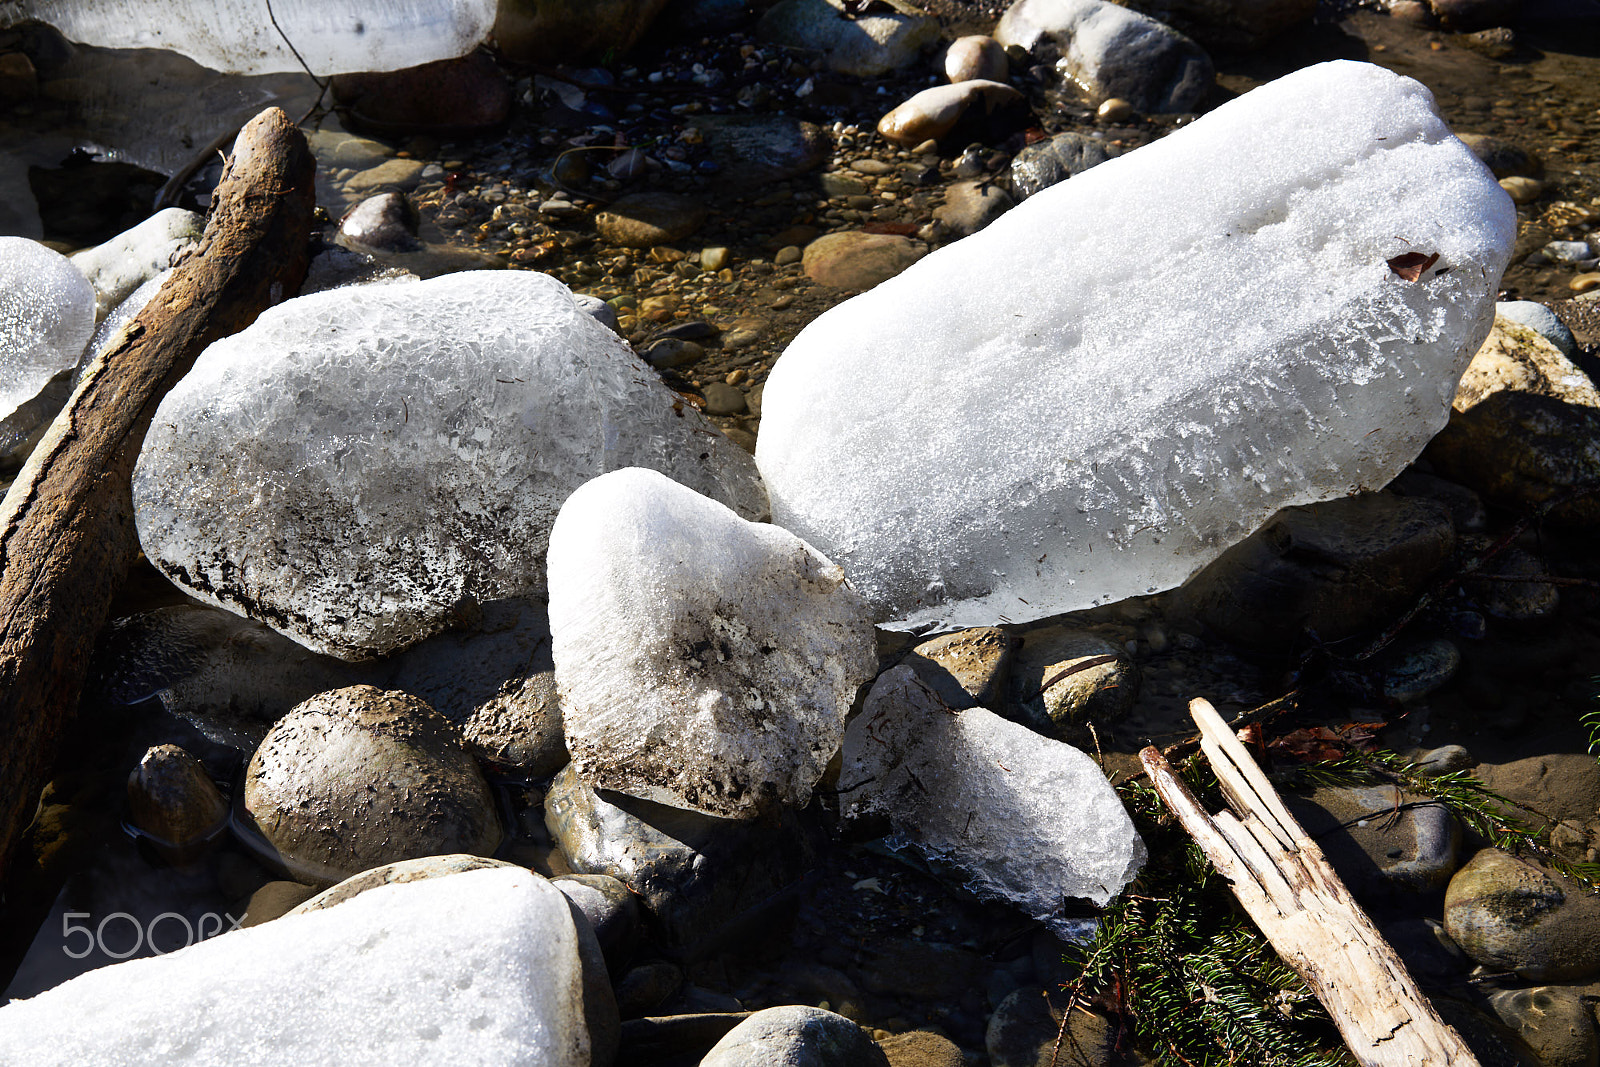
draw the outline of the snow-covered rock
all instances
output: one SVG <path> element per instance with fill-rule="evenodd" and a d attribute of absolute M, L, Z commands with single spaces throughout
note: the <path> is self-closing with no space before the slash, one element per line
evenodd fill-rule
<path fill-rule="evenodd" d="M 1441 121 L 1424 86 L 1371 65 L 1339 62 L 1307 68 L 1233 101 L 1168 137 L 1040 192 L 978 234 L 928 256 L 904 273 L 813 320 L 783 354 L 766 384 L 757 454 L 777 522 L 833 558 L 891 626 L 976 626 L 1037 618 L 1175 586 L 1282 508 L 1388 483 L 1445 423 L 1458 378 L 1491 326 L 1495 290 L 1514 243 L 1515 210 L 1487 170 Z"/>
<path fill-rule="evenodd" d="M 803 806 L 840 741 L 845 715 L 875 665 L 875 643 L 865 606 L 837 567 L 800 539 L 775 526 L 751 522 L 652 470 L 615 470 L 583 486 L 566 501 L 551 533 L 549 607 L 556 677 L 569 750 L 579 774 L 593 786 L 724 817 L 750 817 L 779 804 Z"/>
<path fill-rule="evenodd" d="M 844 737 L 840 781 L 841 809 L 846 816 L 883 815 L 889 818 L 900 843 L 913 846 L 929 859 L 952 866 L 979 895 L 1008 902 L 1048 925 L 1057 919 L 1064 898 L 1083 898 L 1103 905 L 1134 877 L 1146 858 L 1145 847 L 1114 790 L 1090 757 L 1069 745 L 1042 736 L 982 708 L 953 711 L 905 665 L 881 675 Z"/>
<path fill-rule="evenodd" d="M 108 48 L 148 48 L 174 50 L 205 66 L 221 72 L 256 74 L 303 70 L 301 60 L 318 77 L 348 72 L 397 70 L 468 53 L 487 37 L 496 16 L 496 0 L 381 0 L 358 3 L 280 0 L 272 8 L 273 19 L 265 19 L 263 6 L 248 0 L 173 4 L 154 0 L 109 4 L 85 0 L 23 0 L 0 11 L 0 27 L 34 18 L 49 23 L 73 41 Z"/>
<path fill-rule="evenodd" d="M 48 1067 L 94 1063 L 371 1065 L 411 1065 L 457 1062 L 589 1067 L 591 1045 L 584 1018 L 579 936 L 565 897 L 547 880 L 523 868 L 499 867 L 371 889 L 333 908 L 289 916 L 206 940 L 175 953 L 102 967 L 33 998 L 0 1008 L 0 1061 Z"/>
<path fill-rule="evenodd" d="M 204 219 L 196 213 L 177 208 L 167 208 L 103 244 L 74 253 L 69 259 L 94 286 L 97 298 L 97 318 L 102 319 L 145 284 L 174 266 L 180 256 L 198 243 L 204 231 Z"/>
<path fill-rule="evenodd" d="M 1195 110 L 1214 82 L 1213 61 L 1198 44 L 1160 21 L 1107 0 L 1018 0 L 1005 12 L 993 35 L 1004 46 L 1018 46 L 1042 58 L 1054 58 L 1057 69 L 1096 102 L 1114 98 L 1128 100 L 1137 110 L 1149 112 L 1185 112 Z"/>
<path fill-rule="evenodd" d="M 95 320 L 95 290 L 66 257 L 35 241 L 17 237 L 0 237 L 0 420 L 4 420 L 41 392 L 52 377 L 75 366 L 94 331 Z"/>
<path fill-rule="evenodd" d="M 652 466 L 756 519 L 765 513 L 765 497 L 751 459 L 663 385 L 615 334 L 581 311 L 566 288 L 549 276 L 518 270 L 456 273 L 426 282 L 339 289 L 293 300 L 265 312 L 249 329 L 212 345 L 159 407 L 133 478 L 136 518 L 144 551 L 162 571 L 200 600 L 261 620 L 314 650 L 352 659 L 381 655 L 413 643 L 473 613 L 474 602 L 544 593 L 544 549 L 556 512 L 571 490 L 608 469 Z"/>

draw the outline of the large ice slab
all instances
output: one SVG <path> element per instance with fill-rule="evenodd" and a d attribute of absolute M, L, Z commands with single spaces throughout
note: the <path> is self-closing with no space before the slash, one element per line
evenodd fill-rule
<path fill-rule="evenodd" d="M 172 3 L 161 0 L 20 0 L 0 10 L 0 27 L 34 18 L 51 24 L 72 41 L 106 47 L 174 50 L 216 71 L 254 74 L 302 70 L 299 54 L 314 75 L 396 70 L 465 54 L 484 41 L 493 25 L 497 0 L 368 0 L 358 3 L 318 0 L 277 0 L 269 6 L 256 0 L 215 0 L 205 3 Z"/>
<path fill-rule="evenodd" d="M 584 313 L 559 281 L 530 271 L 463 272 L 416 284 L 339 289 L 289 301 L 264 313 L 249 329 L 210 346 L 158 409 L 135 471 L 133 492 L 140 540 L 151 561 L 198 599 L 261 620 L 316 651 L 356 659 L 392 652 L 475 614 L 477 601 L 543 594 L 549 529 L 569 492 L 605 470 L 651 466 L 753 518 L 764 516 L 765 498 L 752 460 L 661 383 L 616 335 Z"/>
<path fill-rule="evenodd" d="M 1490 327 L 1495 289 L 1513 246 L 1515 211 L 1486 168 L 1446 129 L 1423 85 L 1367 64 L 1334 62 L 1305 69 L 1236 99 L 1172 135 L 1036 195 L 980 233 L 930 255 L 902 275 L 825 313 L 799 334 L 766 384 L 757 458 L 772 498 L 773 518 L 839 563 L 884 620 L 905 627 L 936 621 L 952 628 L 1032 619 L 1174 586 L 1282 508 L 1386 484 L 1445 422 L 1457 379 Z"/>
<path fill-rule="evenodd" d="M 579 775 L 593 786 L 717 816 L 750 818 L 778 805 L 804 806 L 841 739 L 846 713 L 875 666 L 875 641 L 865 606 L 839 569 L 803 541 L 777 526 L 746 522 L 726 507 L 649 470 L 629 469 L 605 474 L 577 490 L 564 505 L 551 535 L 549 569 L 551 644 L 568 748 Z"/>
<path fill-rule="evenodd" d="M 95 970 L 33 998 L 0 1008 L 0 1062 L 43 1066 L 117 1063 L 183 1064 L 414 1065 L 450 1062 L 589 1067 L 591 1042 L 584 1020 L 578 935 L 564 896 L 544 878 L 520 868 L 500 867 L 371 889 L 335 907 L 287 917 L 215 937 L 165 956 L 135 960 Z"/>
<path fill-rule="evenodd" d="M 0 237 L 0 422 L 38 395 L 54 376 L 75 366 L 94 332 L 96 291 L 66 257 L 33 240 L 16 237 Z"/>
<path fill-rule="evenodd" d="M 898 836 L 932 860 L 953 866 L 975 893 L 1011 903 L 1043 923 L 1056 923 L 1064 898 L 1083 898 L 1104 905 L 1134 877 L 1146 858 L 1146 849 L 1119 798 L 1092 759 L 1072 746 L 1045 737 L 980 707 L 953 711 L 906 665 L 882 674 L 844 736 L 840 782 L 841 812 L 851 817 L 873 814 L 888 816 Z"/>

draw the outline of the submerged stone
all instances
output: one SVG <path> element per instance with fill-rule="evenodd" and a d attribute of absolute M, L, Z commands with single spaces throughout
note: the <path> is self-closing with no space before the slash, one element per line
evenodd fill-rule
<path fill-rule="evenodd" d="M 838 562 L 888 626 L 957 628 L 1039 618 L 1175 586 L 1283 508 L 1389 482 L 1445 423 L 1456 381 L 1491 324 L 1495 290 L 1514 243 L 1515 211 L 1488 172 L 1443 124 L 1424 86 L 1371 65 L 1338 61 L 1305 69 L 1236 99 L 1166 138 L 1036 194 L 978 234 L 927 256 L 904 273 L 816 318 L 789 346 L 766 383 L 757 458 L 772 498 L 774 519 Z"/>

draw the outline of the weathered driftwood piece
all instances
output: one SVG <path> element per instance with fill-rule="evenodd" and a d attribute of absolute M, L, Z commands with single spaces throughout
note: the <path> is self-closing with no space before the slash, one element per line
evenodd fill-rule
<path fill-rule="evenodd" d="M 1358 1061 L 1371 1067 L 1405 1065 L 1477 1065 L 1477 1060 L 1455 1032 L 1440 1019 L 1393 951 L 1332 869 L 1320 849 L 1291 816 L 1265 776 L 1216 711 L 1206 701 L 1196 699 L 1189 708 L 1201 731 L 1202 747 L 1233 810 L 1209 816 L 1156 748 L 1146 747 L 1140 757 L 1157 791 L 1219 872 L 1231 882 L 1237 898 L 1280 955 L 1301 975 L 1324 1005 Z"/>
<path fill-rule="evenodd" d="M 32 818 L 66 724 L 75 710 L 87 662 L 116 592 L 138 553 L 129 482 L 143 439 L 160 399 L 189 369 L 205 346 L 250 324 L 262 310 L 296 292 L 306 273 L 314 202 L 314 163 L 302 134 L 281 110 L 272 107 L 243 128 L 214 197 L 214 207 L 199 248 L 177 268 L 152 301 L 90 368 L 0 504 L 0 878 L 7 871 L 12 851 Z"/>

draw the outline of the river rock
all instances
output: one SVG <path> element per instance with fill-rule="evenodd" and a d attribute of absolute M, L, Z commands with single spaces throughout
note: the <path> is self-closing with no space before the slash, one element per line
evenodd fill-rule
<path fill-rule="evenodd" d="M 1009 903 L 1054 929 L 1063 923 L 1058 912 L 1065 898 L 1084 898 L 1103 904 L 1117 894 L 1144 863 L 1145 846 L 1102 772 L 1086 754 L 980 708 L 952 711 L 904 665 L 882 674 L 844 736 L 840 777 L 841 812 L 847 817 L 885 815 L 898 833 L 929 859 L 954 868 L 973 893 Z M 1066 794 L 1076 798 L 1069 812 L 1050 799 Z"/>
<path fill-rule="evenodd" d="M 702 225 L 708 212 L 700 201 L 671 193 L 647 192 L 633 194 L 620 198 L 595 216 L 596 227 L 602 239 L 619 246 L 637 248 L 649 248 L 674 242 L 691 235 Z"/>
<path fill-rule="evenodd" d="M 344 181 L 343 188 L 345 193 L 352 198 L 363 198 L 385 191 L 410 191 L 418 185 L 426 165 L 419 160 L 394 158 L 386 160 L 359 171 Z"/>
<path fill-rule="evenodd" d="M 1428 0 L 1433 12 L 1444 28 L 1456 32 L 1464 32 L 1504 26 L 1514 21 L 1522 0 Z"/>
<path fill-rule="evenodd" d="M 1004 47 L 1017 46 L 1041 58 L 1054 60 L 1058 70 L 1080 88 L 1095 104 L 1114 97 L 1126 100 L 1141 113 L 1193 112 L 1211 88 L 1215 74 L 1209 55 L 1193 41 L 1157 20 L 1104 0 L 1017 0 L 1003 15 L 993 34 Z"/>
<path fill-rule="evenodd" d="M 360 872 L 310 897 L 287 914 L 301 914 L 324 910 L 344 903 L 363 893 L 380 886 L 402 884 L 463 873 L 476 870 L 503 868 L 517 869 L 516 865 L 486 857 L 466 854 L 445 854 L 421 857 L 389 863 Z"/>
<path fill-rule="evenodd" d="M 0 420 L 7 420 L 18 408 L 38 395 L 54 376 L 75 367 L 95 329 L 97 295 L 94 288 L 67 258 L 35 241 L 18 237 L 0 237 Z"/>
<path fill-rule="evenodd" d="M 458 727 L 467 750 L 478 758 L 537 778 L 553 774 L 568 762 L 556 688 L 547 610 L 542 600 L 511 599 L 485 603 L 473 629 L 452 631 L 430 638 L 400 655 L 387 685 L 418 697 Z"/>
<path fill-rule="evenodd" d="M 884 115 L 877 125 L 878 133 L 893 144 L 910 147 L 928 140 L 944 141 L 991 140 L 1007 135 L 1023 123 L 1026 110 L 1024 99 L 1016 89 L 1002 83 L 983 80 L 968 80 L 956 84 L 935 86 L 917 93 Z"/>
<path fill-rule="evenodd" d="M 1232 51 L 1253 51 L 1262 48 L 1278 35 L 1296 26 L 1310 21 L 1316 9 L 1315 0 L 1138 0 L 1134 8 L 1182 32 L 1209 49 Z"/>
<path fill-rule="evenodd" d="M 370 197 L 351 208 L 340 220 L 337 239 L 344 246 L 358 252 L 383 253 L 404 253 L 417 251 L 422 247 L 416 236 L 418 221 L 416 210 L 402 193 L 390 192 Z"/>
<path fill-rule="evenodd" d="M 196 213 L 177 208 L 167 208 L 103 244 L 75 253 L 69 258 L 95 289 L 97 319 L 101 319 L 143 284 L 174 266 L 180 257 L 198 244 L 204 229 L 204 218 Z"/>
<path fill-rule="evenodd" d="M 756 27 L 759 38 L 822 59 L 837 73 L 864 78 L 880 78 L 912 63 L 923 49 L 930 47 L 939 39 L 939 21 L 903 0 L 883 0 L 848 18 L 843 0 L 781 0 L 767 10 Z"/>
<path fill-rule="evenodd" d="M 934 211 L 934 217 L 956 238 L 966 237 L 984 228 L 1014 205 L 1012 197 L 1003 189 L 989 181 L 965 181 L 952 183 L 946 190 L 944 203 Z"/>
<path fill-rule="evenodd" d="M 644 35 L 668 0 L 501 0 L 494 23 L 495 44 L 504 57 L 518 63 L 572 64 L 579 61 L 600 60 L 627 52 Z"/>
<path fill-rule="evenodd" d="M 1121 718 L 1135 703 L 1140 689 L 1140 672 L 1125 650 L 1090 632 L 1054 626 L 1025 633 L 1013 673 L 1011 705 L 1015 710 L 1012 717 L 1044 735 L 1075 743 L 1087 743 L 1091 740 L 1084 723 L 1105 724 Z"/>
<path fill-rule="evenodd" d="M 1173 599 L 1172 610 L 1198 619 L 1238 643 L 1264 649 L 1287 649 L 1313 635 L 1320 641 L 1339 641 L 1391 618 L 1424 591 L 1436 571 L 1448 560 L 1456 542 L 1448 508 L 1430 499 L 1397 497 L 1386 493 L 1366 494 L 1283 510 L 1252 536 L 1232 548 L 1188 582 Z"/>
<path fill-rule="evenodd" d="M 569 766 L 553 780 L 545 800 L 546 825 L 575 872 L 606 875 L 626 885 L 650 916 L 668 948 L 705 949 L 744 930 L 758 931 L 767 904 L 806 875 L 821 845 L 815 832 L 787 811 L 771 822 L 722 819 L 610 792 L 596 793 Z"/>
<path fill-rule="evenodd" d="M 1489 503 L 1522 514 L 1580 485 L 1591 485 L 1600 479 L 1600 389 L 1550 342 L 1531 329 L 1498 317 L 1493 331 L 1468 366 L 1454 398 L 1452 417 L 1425 454 L 1441 474 L 1479 492 Z M 1558 507 L 1549 514 L 1552 520 L 1590 527 L 1600 521 L 1600 501 L 1591 496 Z"/>
<path fill-rule="evenodd" d="M 1600 766 L 1592 756 L 1579 753 L 1550 753 L 1497 765 L 1480 764 L 1475 774 L 1489 789 L 1510 801 L 1516 806 L 1510 813 L 1541 828 L 1550 819 L 1582 827 L 1600 816 Z"/>
<path fill-rule="evenodd" d="M 448 136 L 465 136 L 486 132 L 504 123 L 512 106 L 511 84 L 490 55 L 477 50 L 465 55 L 392 72 L 343 74 L 332 79 L 332 94 L 349 126 L 390 135 L 425 132 Z"/>
<path fill-rule="evenodd" d="M 1545 986 L 1518 990 L 1502 990 L 1489 996 L 1490 1004 L 1503 1021 L 1534 1049 L 1544 1067 L 1595 1067 L 1600 1061 L 1600 1037 L 1596 1033 L 1593 1010 L 1577 989 Z"/>
<path fill-rule="evenodd" d="M 1065 132 L 1025 147 L 1013 158 L 1010 170 L 1012 188 L 1018 199 L 1024 199 L 1112 158 L 1112 153 L 1103 142 L 1072 132 Z"/>
<path fill-rule="evenodd" d="M 1063 1027 L 1063 1016 L 1068 1000 L 1067 995 L 1035 987 L 1024 987 L 1013 992 L 997 1006 L 987 1025 L 985 1043 L 992 1067 L 1047 1067 L 1052 1063 L 1065 1067 L 1107 1067 L 1116 1062 L 1117 1031 L 1104 1016 L 1093 1012 L 1073 1011 Z"/>
<path fill-rule="evenodd" d="M 1577 354 L 1577 343 L 1572 331 L 1547 305 L 1532 301 L 1508 301 L 1496 303 L 1496 318 L 1504 318 L 1514 323 L 1528 327 L 1553 345 L 1570 360 Z"/>
<path fill-rule="evenodd" d="M 757 187 L 794 177 L 814 169 L 830 156 L 830 139 L 820 126 L 788 116 L 778 115 L 699 115 L 690 120 L 700 133 L 713 161 L 720 166 L 718 184 L 736 189 Z"/>
<path fill-rule="evenodd" d="M 181 856 L 215 836 L 225 827 L 228 817 L 228 804 L 198 759 L 177 745 L 166 744 L 150 748 L 129 777 L 127 787 L 131 823 L 157 846 L 171 855 Z"/>
<path fill-rule="evenodd" d="M 878 1039 L 878 1044 L 887 1058 L 889 1067 L 964 1067 L 965 1062 L 960 1047 L 947 1038 L 929 1031 L 912 1031 Z"/>
<path fill-rule="evenodd" d="M 1285 794 L 1285 803 L 1304 829 L 1317 841 L 1345 883 L 1362 901 L 1436 892 L 1444 888 L 1456 870 L 1462 829 L 1446 807 L 1386 786 L 1363 787 L 1322 787 L 1305 794 Z"/>
<path fill-rule="evenodd" d="M 587 1031 L 579 934 L 566 901 L 547 881 L 530 871 L 506 867 L 373 889 L 335 908 L 292 916 L 201 942 L 186 950 L 100 968 L 33 998 L 0 1008 L 8 1055 L 28 1064 L 62 1065 L 127 1061 L 133 1049 L 150 1062 L 366 1064 L 428 1063 L 443 1059 L 475 1063 L 535 1062 L 553 1067 L 590 1067 L 593 1043 Z"/>
<path fill-rule="evenodd" d="M 928 248 L 920 242 L 902 236 L 851 231 L 826 234 L 808 244 L 803 252 L 802 265 L 807 276 L 818 283 L 836 288 L 865 291 L 901 273 L 925 255 Z"/>
<path fill-rule="evenodd" d="M 285 867 L 300 880 L 331 883 L 383 864 L 416 857 L 452 853 L 487 855 L 499 845 L 502 833 L 497 808 L 477 764 L 461 747 L 458 733 L 448 722 L 416 698 L 367 686 L 356 686 L 320 695 L 299 706 L 271 729 L 248 764 L 242 805 L 253 826 Z"/>
<path fill-rule="evenodd" d="M 700 1062 L 700 1067 L 889 1067 L 883 1052 L 857 1024 L 842 1016 L 820 1008 L 793 1005 L 769 1008 L 756 1012 L 727 1033 Z"/>
<path fill-rule="evenodd" d="M 569 750 L 578 773 L 593 786 L 725 817 L 751 818 L 782 804 L 802 808 L 840 741 L 847 711 L 876 666 L 874 638 L 864 605 L 838 568 L 797 538 L 776 526 L 746 522 L 731 510 L 653 471 L 632 468 L 594 479 L 567 500 L 550 537 L 550 611 L 553 651 Z"/>
<path fill-rule="evenodd" d="M 1012 668 L 1017 641 L 999 628 L 986 627 L 960 631 L 934 638 L 917 645 L 903 662 L 951 708 L 981 706 L 998 711 L 1002 707 Z"/>
<path fill-rule="evenodd" d="M 574 488 L 605 469 L 633 465 L 658 467 L 755 519 L 765 514 L 765 498 L 751 460 L 642 367 L 625 342 L 579 309 L 568 290 L 551 277 L 526 271 L 473 271 L 406 285 L 363 286 L 297 298 L 263 313 L 249 329 L 212 345 L 162 403 L 136 467 L 133 494 L 142 547 L 154 563 L 198 599 L 259 619 L 314 650 L 354 660 L 397 651 L 472 615 L 474 602 L 544 594 L 547 533 L 561 503 Z"/>
<path fill-rule="evenodd" d="M 1581 979 L 1600 970 L 1600 900 L 1567 877 L 1488 847 L 1459 870 L 1449 883 L 1444 904 L 1444 925 L 1451 938 L 1475 961 L 1493 970 L 1509 970 L 1532 982 L 1560 982 Z"/>
<path fill-rule="evenodd" d="M 1443 424 L 1459 373 L 1488 330 L 1496 283 L 1513 246 L 1513 209 L 1478 161 L 1447 132 L 1422 85 L 1369 65 L 1338 62 L 1307 68 L 1228 103 L 1175 133 L 1029 199 L 978 234 L 939 250 L 886 284 L 817 317 L 791 343 L 767 379 L 757 454 L 777 521 L 839 562 L 886 625 L 950 628 L 1026 621 L 1175 586 L 1283 507 L 1387 483 Z M 1432 265 L 1408 282 L 1388 260 L 1410 273 L 1423 246 L 1394 242 L 1400 230 L 1424 234 Z M 1197 345 L 1224 358 L 1193 360 Z"/>
<path fill-rule="evenodd" d="M 951 43 L 944 56 L 942 68 L 950 83 L 974 80 L 1004 82 L 1009 75 L 1009 63 L 1004 47 L 991 37 L 980 35 L 962 36 Z"/>
<path fill-rule="evenodd" d="M 621 974 L 641 935 L 641 910 L 637 899 L 625 884 L 614 878 L 601 874 L 560 875 L 552 880 L 582 914 L 594 932 L 611 973 Z"/>
<path fill-rule="evenodd" d="M 1486 166 L 1490 168 L 1496 178 L 1524 177 L 1532 179 L 1543 178 L 1544 166 L 1541 158 L 1512 142 L 1489 135 L 1461 133 L 1460 138 Z"/>

